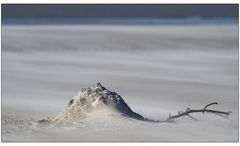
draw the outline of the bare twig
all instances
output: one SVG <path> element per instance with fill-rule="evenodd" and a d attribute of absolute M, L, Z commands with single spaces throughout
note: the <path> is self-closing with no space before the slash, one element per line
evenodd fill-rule
<path fill-rule="evenodd" d="M 214 103 L 211 103 L 207 105 L 204 107 L 204 112 L 207 108 L 208 107 L 212 105 L 217 104 L 219 103 L 215 102 L 212 102 Z"/>
<path fill-rule="evenodd" d="M 199 120 L 193 117 L 194 116 L 186 115 L 195 121 L 197 121 Z"/>
<path fill-rule="evenodd" d="M 189 115 L 189 114 L 194 113 L 200 113 L 200 112 L 204 114 L 205 112 L 212 113 L 217 115 L 222 116 L 226 118 L 229 114 L 230 116 L 231 111 L 226 112 L 224 111 L 213 110 L 207 109 L 209 106 L 213 105 L 218 104 L 217 102 L 213 102 L 213 103 L 208 104 L 202 109 L 192 110 L 194 109 L 187 108 L 185 112 L 178 112 L 178 114 L 176 115 L 171 115 L 169 112 L 169 117 L 165 120 L 168 121 L 172 121 L 174 119 L 178 119 L 176 118 L 187 116 L 195 120 L 197 120 L 197 119 Z"/>

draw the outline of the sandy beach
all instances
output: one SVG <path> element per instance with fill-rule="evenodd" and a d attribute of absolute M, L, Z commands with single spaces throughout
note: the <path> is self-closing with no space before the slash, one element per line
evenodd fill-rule
<path fill-rule="evenodd" d="M 2 141 L 131 141 L 223 141 L 238 142 L 239 117 L 238 108 L 238 80 L 238 25 L 234 24 L 208 25 L 192 25 L 187 25 L 2 25 Z M 216 101 L 220 105 L 215 105 L 211 108 L 232 112 L 228 119 L 211 114 L 192 114 L 199 121 L 194 121 L 188 118 L 178 118 L 175 123 L 151 123 L 129 119 L 125 117 L 94 113 L 75 125 L 54 127 L 43 127 L 28 125 L 32 121 L 55 116 L 64 109 L 71 97 L 79 90 L 96 84 L 100 81 L 105 87 L 120 94 L 128 105 L 135 111 L 146 117 L 157 120 L 166 119 L 170 113 L 175 114 L 180 110 L 184 110 L 188 107 L 195 109 L 202 108 L 207 104 Z"/>

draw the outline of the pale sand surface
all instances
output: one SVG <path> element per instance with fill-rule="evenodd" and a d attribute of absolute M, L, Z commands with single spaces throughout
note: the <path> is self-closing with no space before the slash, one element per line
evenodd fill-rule
<path fill-rule="evenodd" d="M 2 141 L 238 141 L 238 39 L 238 25 L 161 25 L 123 26 L 111 25 L 107 26 L 101 25 L 74 25 L 42 26 L 34 25 L 20 26 L 2 26 Z M 93 85 L 100 82 L 109 89 L 120 94 L 133 110 L 147 117 L 154 119 L 165 119 L 169 113 L 173 114 L 188 107 L 193 108 L 200 108 L 211 102 L 216 101 L 220 103 L 212 108 L 233 112 L 228 119 L 209 114 L 194 114 L 198 121 L 181 118 L 175 123 L 149 123 L 121 117 L 94 113 L 80 123 L 67 127 L 32 127 L 27 124 L 31 121 L 53 116 L 64 109 L 70 98 L 81 88 Z"/>

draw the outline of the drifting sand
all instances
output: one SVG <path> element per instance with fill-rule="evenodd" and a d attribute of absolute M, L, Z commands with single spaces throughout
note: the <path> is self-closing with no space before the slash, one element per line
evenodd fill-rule
<path fill-rule="evenodd" d="M 11 26 L 4 25 L 2 29 L 2 141 L 238 141 L 238 25 L 194 25 L 150 26 L 146 25 L 140 26 L 119 26 L 115 25 L 109 26 L 79 25 L 39 26 L 35 25 L 19 26 L 15 25 Z M 83 120 L 72 125 L 51 127 L 34 125 L 34 121 L 48 117 L 53 117 L 62 110 L 74 94 L 81 88 L 91 86 L 97 82 L 101 82 L 109 89 L 118 92 L 133 110 L 146 117 L 157 120 L 167 119 L 169 113 L 175 113 L 180 110 L 184 110 L 188 107 L 193 108 L 201 108 L 208 103 L 215 101 L 220 102 L 215 108 L 233 112 L 228 119 L 213 115 L 193 114 L 198 118 L 198 122 L 188 119 L 178 119 L 175 124 L 171 123 L 151 123 L 128 118 L 102 111 L 92 113 Z"/>

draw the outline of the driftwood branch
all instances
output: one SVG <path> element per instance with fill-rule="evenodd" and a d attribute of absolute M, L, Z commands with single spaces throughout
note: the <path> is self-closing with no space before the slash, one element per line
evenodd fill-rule
<path fill-rule="evenodd" d="M 208 104 L 202 109 L 196 109 L 198 110 L 188 108 L 184 111 L 186 112 L 178 112 L 178 114 L 177 115 L 173 115 L 169 114 L 169 116 L 166 121 L 168 121 L 168 122 L 181 117 L 187 116 L 194 120 L 198 120 L 190 115 L 192 113 L 204 113 L 202 114 L 206 113 L 204 112 L 211 113 L 221 116 L 226 117 L 232 113 L 231 111 L 226 112 L 224 111 L 213 110 L 207 109 L 209 106 L 218 104 L 217 102 L 213 102 L 213 103 Z"/>

